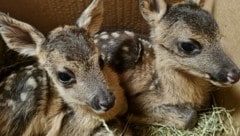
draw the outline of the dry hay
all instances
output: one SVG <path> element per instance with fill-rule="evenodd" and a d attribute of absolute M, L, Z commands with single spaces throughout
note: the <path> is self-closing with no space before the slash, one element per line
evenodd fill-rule
<path fill-rule="evenodd" d="M 219 107 L 213 107 L 212 109 L 199 115 L 199 121 L 196 127 L 191 130 L 180 130 L 173 127 L 161 126 L 138 125 L 132 125 L 134 131 L 136 136 L 237 136 L 238 134 L 238 128 L 234 128 L 232 118 L 230 114 L 231 111 L 226 110 L 225 108 Z"/>

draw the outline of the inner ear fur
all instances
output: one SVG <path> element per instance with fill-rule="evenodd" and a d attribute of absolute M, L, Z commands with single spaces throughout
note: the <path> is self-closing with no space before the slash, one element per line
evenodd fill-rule
<path fill-rule="evenodd" d="M 103 21 L 104 8 L 103 7 L 103 0 L 93 0 L 88 7 L 88 8 L 85 9 L 82 14 L 77 21 L 77 25 L 81 28 L 83 28 L 92 36 L 100 30 L 101 25 Z"/>
<path fill-rule="evenodd" d="M 0 13 L 0 34 L 1 34 L 3 39 L 6 43 L 9 48 L 18 52 L 21 54 L 32 56 L 36 55 L 37 46 L 42 44 L 45 40 L 45 37 L 36 29 L 30 25 L 23 22 L 17 20 L 3 13 Z"/>
<path fill-rule="evenodd" d="M 160 20 L 161 20 L 162 16 L 163 17 L 167 10 L 167 4 L 165 0 L 139 0 L 139 5 L 140 11 L 144 19 L 151 25 L 152 25 L 156 22 Z"/>

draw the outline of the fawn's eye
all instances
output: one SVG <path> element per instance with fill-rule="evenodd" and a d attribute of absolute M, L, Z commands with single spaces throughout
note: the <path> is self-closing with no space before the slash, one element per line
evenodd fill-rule
<path fill-rule="evenodd" d="M 179 42 L 178 44 L 178 48 L 186 54 L 190 55 L 194 55 L 200 53 L 202 48 L 199 42 L 195 41 L 197 40 L 190 39 L 190 41 L 184 42 Z"/>
<path fill-rule="evenodd" d="M 67 85 L 74 83 L 76 83 L 76 80 L 74 75 L 71 71 L 67 70 L 66 71 L 60 72 L 57 73 L 58 78 L 61 83 Z"/>
<path fill-rule="evenodd" d="M 98 62 L 101 69 L 103 69 L 104 65 L 104 61 L 100 55 Z"/>

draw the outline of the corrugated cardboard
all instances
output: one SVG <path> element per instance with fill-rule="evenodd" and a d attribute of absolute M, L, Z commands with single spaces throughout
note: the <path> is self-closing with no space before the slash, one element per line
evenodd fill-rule
<path fill-rule="evenodd" d="M 0 0 L 0 11 L 7 13 L 11 16 L 23 21 L 27 22 L 36 27 L 41 31 L 45 33 L 60 25 L 70 24 L 74 24 L 76 20 L 80 15 L 82 11 L 90 2 L 90 0 Z M 104 9 L 105 7 L 103 27 L 106 28 L 126 28 L 135 30 L 146 33 L 147 31 L 147 26 L 145 22 L 142 18 L 138 11 L 137 0 L 104 0 Z"/>
<path fill-rule="evenodd" d="M 219 24 L 222 35 L 222 41 L 223 47 L 225 51 L 232 59 L 238 66 L 240 69 L 240 11 L 239 13 L 240 5 L 240 0 L 215 0 L 216 2 L 214 13 L 214 15 L 217 20 L 218 24 Z M 216 92 L 217 103 L 221 106 L 227 107 L 228 109 L 235 110 L 234 112 L 233 110 L 234 123 L 240 127 L 240 82 L 239 82 L 231 88 L 225 88 L 223 92 L 223 90 L 219 91 Z"/>

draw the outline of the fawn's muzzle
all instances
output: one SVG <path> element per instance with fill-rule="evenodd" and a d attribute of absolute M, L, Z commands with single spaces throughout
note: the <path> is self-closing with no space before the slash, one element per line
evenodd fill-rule
<path fill-rule="evenodd" d="M 223 83 L 233 84 L 239 81 L 240 77 L 240 70 L 236 68 L 230 69 L 223 68 L 223 69 L 218 72 L 218 73 L 211 75 L 211 79 L 218 82 Z"/>
<path fill-rule="evenodd" d="M 98 92 L 100 93 L 94 97 L 91 105 L 93 106 L 91 107 L 98 111 L 107 111 L 113 107 L 115 103 L 115 97 L 113 93 L 109 90 L 105 91 Z"/>

